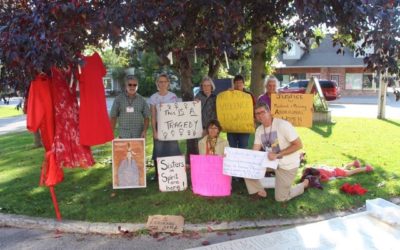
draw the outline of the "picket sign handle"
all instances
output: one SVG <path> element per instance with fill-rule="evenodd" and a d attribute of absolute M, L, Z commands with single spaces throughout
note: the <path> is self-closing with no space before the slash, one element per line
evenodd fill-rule
<path fill-rule="evenodd" d="M 62 220 L 60 210 L 59 212 L 59 208 L 55 192 L 54 187 L 55 186 L 50 186 L 49 188 L 51 195 L 52 200 L 56 215 L 57 220 L 60 221 Z"/>

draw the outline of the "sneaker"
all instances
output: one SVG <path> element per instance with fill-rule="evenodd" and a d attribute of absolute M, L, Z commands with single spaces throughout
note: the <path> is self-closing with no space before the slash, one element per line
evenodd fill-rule
<path fill-rule="evenodd" d="M 365 168 L 367 170 L 364 170 L 368 173 L 369 172 L 371 172 L 375 169 L 370 165 L 366 165 Z"/>

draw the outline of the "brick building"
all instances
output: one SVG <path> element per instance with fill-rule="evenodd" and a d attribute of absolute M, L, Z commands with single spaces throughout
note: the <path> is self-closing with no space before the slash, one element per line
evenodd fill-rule
<path fill-rule="evenodd" d="M 280 61 L 276 68 L 276 74 L 283 85 L 288 83 L 293 80 L 300 79 L 308 79 L 313 76 L 323 79 L 333 80 L 337 82 L 341 89 L 342 96 L 351 95 L 375 95 L 379 92 L 379 87 L 375 80 L 375 74 L 365 69 L 362 57 L 356 57 L 354 52 L 345 47 L 344 55 L 336 53 L 340 46 L 332 46 L 332 37 L 327 35 L 318 48 L 312 49 L 307 53 L 296 43 L 292 42 L 292 48 L 284 54 L 279 57 Z"/>

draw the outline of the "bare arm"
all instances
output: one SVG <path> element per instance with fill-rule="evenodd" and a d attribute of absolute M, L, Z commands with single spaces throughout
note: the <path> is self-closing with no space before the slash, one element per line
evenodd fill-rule
<path fill-rule="evenodd" d="M 115 130 L 117 119 L 116 117 L 110 117 L 110 119 L 112 130 L 113 132 Z"/>
<path fill-rule="evenodd" d="M 146 136 L 147 131 L 149 124 L 149 118 L 147 117 L 145 118 L 144 119 L 144 126 L 141 136 L 143 138 L 147 137 Z"/>
<path fill-rule="evenodd" d="M 292 153 L 297 151 L 303 147 L 302 143 L 300 138 L 298 136 L 298 138 L 291 142 L 290 141 L 290 146 L 282 150 L 278 153 L 274 153 L 272 152 L 268 153 L 268 158 L 271 160 L 279 159 L 286 155 L 288 155 Z"/>
<path fill-rule="evenodd" d="M 262 145 L 258 144 L 254 144 L 253 146 L 253 150 L 260 151 L 262 147 Z"/>
<path fill-rule="evenodd" d="M 153 137 L 154 139 L 158 139 L 157 133 L 156 122 L 156 116 L 157 112 L 155 104 L 150 106 L 151 110 L 151 122 L 153 133 Z"/>

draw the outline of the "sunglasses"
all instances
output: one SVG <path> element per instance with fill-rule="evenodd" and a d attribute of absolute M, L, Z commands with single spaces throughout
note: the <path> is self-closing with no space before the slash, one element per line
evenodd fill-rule
<path fill-rule="evenodd" d="M 135 87 L 139 85 L 136 84 L 126 84 L 130 87 Z"/>

